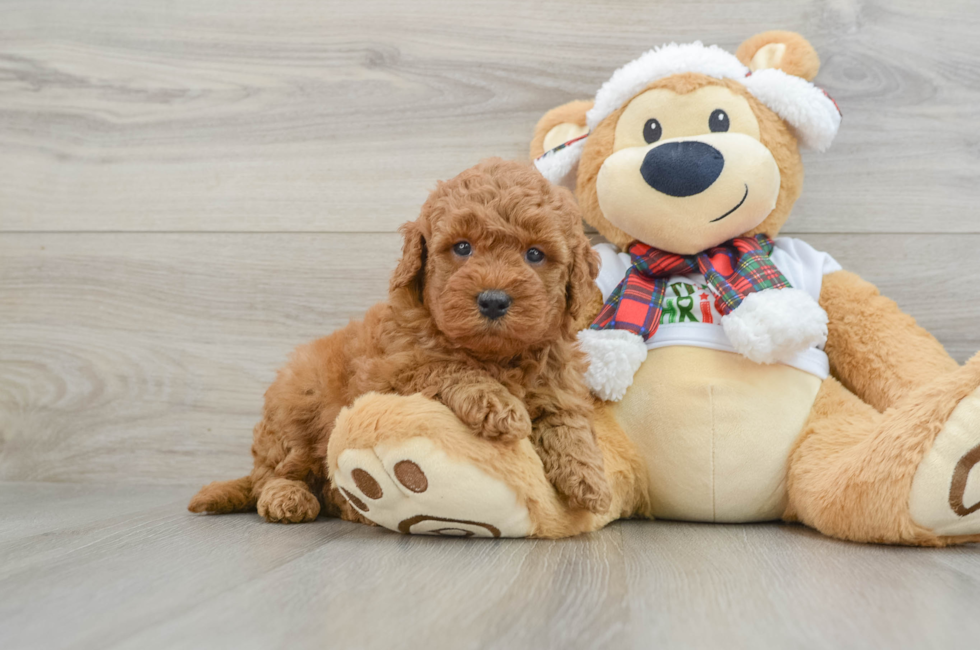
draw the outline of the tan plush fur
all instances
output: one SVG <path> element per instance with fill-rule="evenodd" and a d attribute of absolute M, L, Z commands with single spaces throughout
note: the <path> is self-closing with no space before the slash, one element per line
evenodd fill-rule
<path fill-rule="evenodd" d="M 609 508 L 600 515 L 570 508 L 557 496 L 546 478 L 541 461 L 527 440 L 510 441 L 489 445 L 471 435 L 467 428 L 443 405 L 420 395 L 404 396 L 370 393 L 358 399 L 352 406 L 340 412 L 328 451 L 327 462 L 331 476 L 337 471 L 340 453 L 346 449 L 371 449 L 381 444 L 393 446 L 412 437 L 423 436 L 434 442 L 451 457 L 472 463 L 488 474 L 514 488 L 519 501 L 527 506 L 534 524 L 531 536 L 546 538 L 566 537 L 595 530 L 615 519 L 630 516 L 645 509 L 646 490 L 642 480 L 642 460 L 603 404 L 597 406 L 596 427 L 600 445 L 606 452 L 605 474 L 614 494 Z"/>
<path fill-rule="evenodd" d="M 575 100 L 551 110 L 538 121 L 533 134 L 530 147 L 530 156 L 532 160 L 542 155 L 545 150 L 543 144 L 546 136 L 557 125 L 567 123 L 582 127 L 586 127 L 586 112 L 592 108 L 594 102 L 591 100 Z"/>
<path fill-rule="evenodd" d="M 980 358 L 960 368 L 936 340 L 869 283 L 850 273 L 838 272 L 824 277 L 820 302 L 830 318 L 826 348 L 833 377 L 823 383 L 803 433 L 797 441 L 788 463 L 789 504 L 784 518 L 806 524 L 835 537 L 856 541 L 933 546 L 976 541 L 980 536 L 940 537 L 913 523 L 908 509 L 914 474 L 957 405 L 980 385 Z M 759 226 L 744 234 L 764 233 L 775 238 L 802 190 L 803 166 L 796 139 L 786 124 L 733 81 L 719 81 L 697 74 L 679 74 L 653 82 L 642 92 L 661 87 L 683 95 L 706 85 L 720 85 L 747 99 L 760 125 L 760 141 L 769 148 L 780 170 L 781 184 L 775 207 Z M 595 182 L 606 158 L 613 152 L 616 124 L 629 102 L 604 120 L 588 138 L 579 166 L 576 194 L 585 219 L 609 241 L 625 249 L 634 238 L 610 223 L 602 214 Z M 768 32 L 748 39 L 738 50 L 738 58 L 747 65 L 761 48 L 772 43 L 784 44 L 776 67 L 811 80 L 819 70 L 819 59 L 807 40 L 790 32 Z M 539 123 L 534 143 L 560 120 L 584 120 L 585 104 L 570 104 L 547 113 Z M 618 435 L 618 424 L 599 419 L 600 437 L 608 465 L 618 453 L 636 454 L 636 449 L 610 442 Z M 642 499 L 615 497 L 635 504 L 634 515 L 646 516 Z M 639 482 L 614 483 L 621 489 L 635 490 Z M 621 435 L 637 439 L 643 431 L 627 431 Z M 592 316 L 600 306 L 593 301 Z M 539 153 L 532 142 L 532 155 Z M 630 391 L 643 390 L 635 384 Z"/>
<path fill-rule="evenodd" d="M 740 45 L 736 52 L 736 57 L 745 65 L 751 68 L 752 59 L 762 47 L 772 44 L 780 44 L 785 47 L 783 54 L 776 67 L 789 74 L 801 77 L 809 81 L 815 78 L 820 68 L 820 61 L 814 49 L 809 42 L 797 33 L 779 30 L 775 30 L 758 34 L 748 39 Z"/>
<path fill-rule="evenodd" d="M 825 348 L 831 362 L 831 370 L 844 386 L 879 411 L 886 410 L 915 389 L 955 370 L 958 366 L 933 336 L 917 325 L 914 319 L 901 311 L 894 301 L 882 296 L 874 285 L 847 271 L 839 271 L 824 277 L 821 293 L 820 303 L 828 315 L 828 338 Z"/>
<path fill-rule="evenodd" d="M 791 458 L 788 479 L 790 502 L 785 519 L 801 521 L 828 535 L 854 541 L 914 545 L 941 546 L 980 540 L 980 536 L 938 537 L 915 523 L 909 513 L 909 495 L 916 469 L 955 407 L 980 385 L 980 357 L 975 357 L 963 367 L 924 383 L 883 414 L 863 402 L 831 378 L 826 381 L 813 408 L 810 421 Z"/>
<path fill-rule="evenodd" d="M 613 492 L 612 505 L 601 521 L 603 525 L 615 519 L 637 516 L 647 516 L 650 508 L 647 476 L 644 470 L 644 463 L 635 445 L 623 431 L 608 405 L 600 402 L 596 405 L 595 416 L 595 428 L 598 442 L 604 456 L 606 475 Z"/>
<path fill-rule="evenodd" d="M 255 507 L 269 521 L 294 522 L 314 520 L 320 511 L 361 520 L 326 478 L 325 456 L 337 414 L 367 392 L 418 394 L 441 401 L 477 435 L 506 442 L 530 437 L 547 477 L 568 499 L 569 505 L 601 513 L 608 509 L 611 498 L 591 423 L 593 403 L 582 378 L 585 360 L 574 344 L 577 321 L 592 298 L 598 261 L 582 231 L 579 213 L 569 192 L 553 186 L 528 164 L 491 159 L 438 186 L 423 206 L 419 219 L 404 226 L 404 254 L 392 277 L 388 302 L 373 306 L 362 320 L 298 349 L 267 392 L 263 418 L 254 431 L 254 468 L 250 477 L 205 487 L 188 505 L 193 512 L 227 512 Z M 504 317 L 492 321 L 480 315 L 476 296 L 486 290 L 504 290 L 514 301 Z M 531 264 L 524 257 L 531 246 L 545 252 L 545 261 Z M 472 255 L 460 256 L 453 247 L 462 240 L 470 243 Z"/>

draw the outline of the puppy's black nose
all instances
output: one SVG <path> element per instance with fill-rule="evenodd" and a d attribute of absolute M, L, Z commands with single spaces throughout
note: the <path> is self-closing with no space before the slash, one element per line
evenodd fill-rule
<path fill-rule="evenodd" d="M 503 291 L 497 290 L 489 290 L 481 292 L 477 297 L 477 303 L 481 314 L 489 319 L 494 320 L 499 318 L 505 315 L 512 303 L 511 297 Z"/>
<path fill-rule="evenodd" d="M 640 172 L 646 183 L 654 189 L 666 195 L 678 197 L 688 197 L 702 192 L 712 185 L 722 172 L 724 165 L 724 159 L 722 153 L 708 144 L 697 141 L 666 142 L 648 151 L 641 165 Z"/>

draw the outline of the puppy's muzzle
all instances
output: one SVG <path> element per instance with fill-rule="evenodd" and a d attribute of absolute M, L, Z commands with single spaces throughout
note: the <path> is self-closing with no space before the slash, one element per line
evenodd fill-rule
<path fill-rule="evenodd" d="M 512 303 L 512 299 L 506 292 L 499 290 L 488 290 L 480 293 L 477 297 L 477 303 L 480 313 L 485 317 L 491 320 L 495 320 L 504 316 L 507 312 Z"/>
<path fill-rule="evenodd" d="M 650 187 L 664 194 L 675 197 L 686 197 L 698 194 L 710 187 L 721 174 L 724 167 L 724 157 L 719 150 L 706 143 L 698 141 L 682 141 L 678 142 L 667 142 L 648 151 L 641 165 L 640 174 Z"/>

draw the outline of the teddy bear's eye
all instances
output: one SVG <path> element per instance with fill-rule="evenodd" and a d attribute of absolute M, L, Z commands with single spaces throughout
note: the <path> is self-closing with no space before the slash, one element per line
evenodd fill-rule
<path fill-rule="evenodd" d="M 651 144 L 659 140 L 662 135 L 662 128 L 658 120 L 654 119 L 649 119 L 645 124 L 643 130 L 643 136 L 647 144 Z"/>
<path fill-rule="evenodd" d="M 716 109 L 711 114 L 709 118 L 709 127 L 712 132 L 727 132 L 730 127 L 729 117 L 725 111 L 721 109 Z"/>

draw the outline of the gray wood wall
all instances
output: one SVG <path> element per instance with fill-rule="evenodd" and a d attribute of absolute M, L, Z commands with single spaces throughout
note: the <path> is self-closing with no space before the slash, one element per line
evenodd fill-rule
<path fill-rule="evenodd" d="M 242 475 L 250 465 L 248 450 L 263 391 L 292 347 L 344 324 L 382 298 L 400 246 L 395 227 L 412 218 L 435 180 L 450 177 L 485 156 L 524 158 L 534 121 L 552 105 L 591 95 L 612 70 L 655 44 L 699 39 L 734 49 L 742 39 L 765 29 L 788 28 L 810 37 L 825 61 L 817 82 L 830 92 L 845 113 L 840 135 L 828 154 L 806 154 L 807 186 L 784 233 L 801 236 L 879 285 L 963 360 L 980 347 L 980 255 L 980 67 L 980 10 L 974 0 L 831 0 L 531 2 L 527 0 L 386 2 L 220 0 L 153 2 L 98 0 L 0 0 L 0 480 L 148 483 L 190 483 Z"/>

